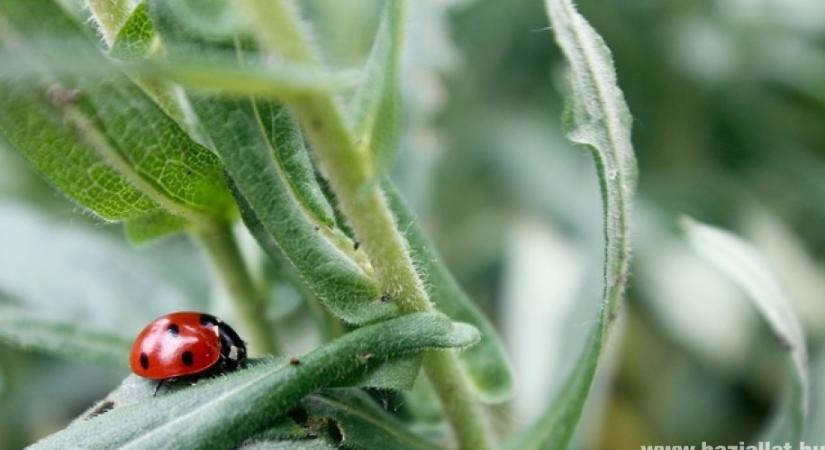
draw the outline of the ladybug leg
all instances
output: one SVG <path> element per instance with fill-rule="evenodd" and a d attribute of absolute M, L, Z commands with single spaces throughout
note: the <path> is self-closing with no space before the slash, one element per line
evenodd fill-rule
<path fill-rule="evenodd" d="M 156 397 L 157 394 L 161 386 L 168 380 L 165 379 L 161 379 L 157 384 L 153 393 L 152 397 Z"/>
<path fill-rule="evenodd" d="M 166 383 L 172 383 L 178 379 L 176 378 L 167 378 L 159 381 L 154 391 L 153 396 L 154 397 L 156 396 L 160 388 Z"/>

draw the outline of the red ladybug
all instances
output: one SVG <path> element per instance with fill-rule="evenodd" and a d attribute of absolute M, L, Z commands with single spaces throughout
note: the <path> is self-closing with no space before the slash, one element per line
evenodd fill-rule
<path fill-rule="evenodd" d="M 196 378 L 217 373 L 234 370 L 246 359 L 246 349 L 245 344 L 231 327 L 212 315 L 196 312 L 175 312 L 161 317 L 148 324 L 140 333 L 133 344 L 130 356 L 130 365 L 133 372 L 139 376 L 155 380 L 166 380 L 180 378 Z"/>

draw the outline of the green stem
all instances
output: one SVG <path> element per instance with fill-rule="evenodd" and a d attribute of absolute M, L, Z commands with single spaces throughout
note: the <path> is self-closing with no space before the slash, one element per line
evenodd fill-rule
<path fill-rule="evenodd" d="M 433 310 L 432 306 L 407 250 L 405 240 L 399 232 L 385 196 L 378 183 L 370 183 L 374 176 L 367 156 L 356 144 L 341 108 L 333 96 L 318 93 L 295 99 L 290 103 L 305 126 L 344 211 L 375 269 L 379 281 L 391 301 L 397 301 L 403 311 L 408 313 Z M 451 350 L 429 351 L 424 358 L 424 368 L 436 391 L 462 450 L 486 450 L 492 448 L 490 436 L 480 407 L 474 397 L 458 361 L 456 353 Z M 317 60 L 291 2 L 283 0 L 245 0 L 245 6 L 261 42 L 269 50 L 295 61 L 313 63 Z"/>
<path fill-rule="evenodd" d="M 230 225 L 225 223 L 212 228 L 199 230 L 194 234 L 204 249 L 222 282 L 233 301 L 234 308 L 244 330 L 250 338 L 250 354 L 273 354 L 277 352 L 278 348 L 274 335 L 265 317 L 265 300 L 256 287 L 252 278 L 242 257 Z"/>

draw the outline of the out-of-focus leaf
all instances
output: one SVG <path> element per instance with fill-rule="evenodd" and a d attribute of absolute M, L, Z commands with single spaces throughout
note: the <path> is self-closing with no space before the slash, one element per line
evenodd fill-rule
<path fill-rule="evenodd" d="M 801 325 L 781 287 L 773 274 L 767 261 L 748 243 L 728 232 L 686 218 L 683 222 L 689 244 L 701 257 L 727 277 L 746 293 L 768 324 L 786 352 L 792 372 L 793 381 L 789 399 L 776 416 L 776 421 L 769 432 L 769 440 L 776 442 L 799 442 L 803 437 L 810 407 L 811 387 L 806 344 Z"/>
<path fill-rule="evenodd" d="M 566 117 L 569 128 L 568 138 L 575 143 L 587 146 L 592 151 L 599 174 L 603 201 L 605 238 L 605 259 L 603 303 L 597 323 L 587 341 L 583 352 L 557 397 L 542 418 L 516 441 L 516 449 L 563 449 L 567 447 L 578 423 L 598 366 L 599 360 L 623 298 L 630 260 L 631 239 L 630 230 L 631 205 L 636 183 L 637 169 L 630 137 L 631 117 L 622 93 L 618 86 L 612 57 L 602 38 L 576 10 L 571 0 L 546 0 L 545 4 L 550 20 L 551 29 L 569 65 L 570 92 L 568 92 Z"/>
<path fill-rule="evenodd" d="M 157 398 L 151 398 L 74 423 L 66 429 L 35 444 L 32 448 L 92 447 L 97 448 L 176 448 L 184 444 L 189 448 L 228 448 L 238 444 L 249 435 L 262 430 L 307 394 L 324 387 L 349 385 L 358 380 L 379 361 L 433 347 L 466 347 L 478 341 L 478 332 L 469 325 L 452 323 L 446 316 L 429 313 L 407 315 L 358 329 L 300 358 L 300 363 L 292 364 L 282 359 L 269 359 L 253 362 L 249 368 L 217 378 L 204 381 L 195 386 L 183 388 Z"/>
<path fill-rule="evenodd" d="M 185 132 L 124 76 L 89 84 L 62 78 L 59 83 L 47 73 L 42 73 L 40 87 L 14 83 L 3 83 L 0 106 L 5 112 L 0 118 L 0 130 L 11 144 L 18 148 L 49 181 L 76 201 L 105 219 L 119 221 L 166 213 L 183 218 L 191 223 L 202 224 L 213 218 L 225 218 L 233 208 L 218 161 L 208 150 L 191 140 Z M 3 40 L 5 48 L 20 52 L 24 59 L 28 50 L 15 36 L 43 35 L 43 23 L 32 23 L 31 15 L 44 16 L 46 30 L 81 41 L 86 34 L 75 21 L 49 0 L 35 0 L 22 9 L 15 7 L 19 2 L 4 2 L 0 12 L 6 22 L 13 24 L 15 34 Z"/>
<path fill-rule="evenodd" d="M 137 254 L 121 243 L 108 239 L 105 234 L 89 231 L 78 225 L 57 223 L 25 206 L 7 202 L 0 202 L 0 249 L 0 292 L 33 317 L 74 324 L 79 327 L 133 337 L 147 321 L 171 309 L 191 309 L 204 307 L 186 298 L 180 284 L 186 276 L 167 265 L 163 273 L 156 268 L 157 261 L 148 262 L 149 253 Z"/>
<path fill-rule="evenodd" d="M 241 67 L 233 53 L 228 52 L 205 60 L 191 57 L 165 61 L 154 59 L 136 62 L 106 61 L 83 52 L 81 47 L 89 41 L 78 41 L 74 36 L 62 40 L 39 43 L 35 41 L 26 47 L 41 49 L 45 54 L 28 54 L 25 58 L 0 47 L 0 80 L 8 80 L 25 85 L 32 85 L 44 68 L 57 75 L 81 78 L 87 82 L 91 82 L 119 75 L 124 71 L 150 81 L 161 80 L 170 80 L 191 88 L 233 96 L 259 95 L 263 98 L 288 99 L 314 93 L 330 93 L 344 91 L 355 85 L 357 74 L 349 70 L 332 70 L 294 63 L 272 62 L 250 56 Z"/>
<path fill-rule="evenodd" d="M 406 0 L 391 0 L 386 3 L 361 82 L 353 100 L 352 110 L 355 142 L 366 152 L 371 155 L 376 177 L 380 176 L 382 171 L 389 167 L 398 139 L 400 115 L 400 69 L 403 46 Z"/>
<path fill-rule="evenodd" d="M 137 218 L 124 223 L 124 230 L 127 237 L 132 244 L 142 244 L 151 241 L 179 230 L 186 226 L 185 219 L 159 211 L 158 212 Z"/>
<path fill-rule="evenodd" d="M 476 346 L 460 354 L 467 373 L 480 397 L 490 403 L 499 403 L 509 399 L 513 391 L 513 379 L 508 358 L 496 331 L 492 325 L 464 292 L 441 261 L 412 212 L 390 182 L 385 182 L 384 187 L 400 230 L 402 230 L 409 246 L 411 256 L 418 269 L 431 300 L 436 304 L 438 309 L 455 320 L 470 323 L 477 327 L 482 333 L 481 342 Z"/>
<path fill-rule="evenodd" d="M 123 369 L 127 369 L 127 357 L 131 344 L 131 338 L 122 335 L 91 329 L 66 321 L 60 321 L 27 312 L 24 309 L 0 303 L 0 341 L 26 351 L 33 351 L 55 355 L 73 361 L 80 361 Z"/>

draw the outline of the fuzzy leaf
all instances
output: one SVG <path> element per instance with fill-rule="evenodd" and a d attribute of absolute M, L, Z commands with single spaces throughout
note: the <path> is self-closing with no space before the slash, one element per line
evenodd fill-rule
<path fill-rule="evenodd" d="M 400 70 L 403 46 L 406 1 L 392 0 L 386 2 L 368 60 L 362 76 L 361 82 L 353 100 L 352 109 L 355 142 L 367 153 L 371 155 L 376 177 L 389 167 L 397 142 L 401 110 L 400 99 Z"/>
<path fill-rule="evenodd" d="M 157 40 L 157 36 L 150 18 L 146 1 L 143 1 L 137 5 L 129 16 L 127 20 L 119 30 L 110 50 L 110 53 L 113 57 L 124 60 L 137 60 L 145 58 L 150 55 L 153 45 L 156 45 Z"/>
<path fill-rule="evenodd" d="M 470 326 L 452 323 L 443 315 L 425 313 L 408 315 L 358 329 L 300 358 L 300 364 L 291 364 L 281 359 L 256 360 L 247 369 L 178 389 L 171 393 L 118 408 L 72 424 L 67 428 L 35 444 L 32 449 L 79 447 L 107 449 L 111 448 L 177 448 L 184 445 L 188 448 L 233 448 L 249 436 L 264 429 L 304 396 L 323 387 L 351 385 L 359 379 L 380 361 L 429 348 L 467 346 L 478 341 L 478 332 Z M 140 380 L 147 385 L 155 384 L 147 380 Z"/>
<path fill-rule="evenodd" d="M 766 260 L 749 244 L 731 233 L 686 218 L 683 223 L 689 243 L 696 253 L 741 289 L 748 297 L 766 321 L 785 351 L 793 380 L 789 399 L 778 413 L 773 428 L 769 433 L 768 440 L 775 442 L 799 442 L 803 438 L 810 408 L 811 388 L 807 350 L 802 327 L 788 299 Z"/>
<path fill-rule="evenodd" d="M 233 207 L 217 158 L 194 141 L 138 88 L 123 75 L 92 84 L 66 78 L 57 83 L 47 74 L 41 74 L 39 87 L 4 82 L 0 100 L 0 131 L 12 145 L 19 149 L 49 181 L 80 204 L 107 220 L 124 221 L 166 213 L 197 223 L 205 222 L 211 217 L 223 218 L 231 214 Z M 0 9 L 0 15 L 16 26 L 17 36 L 42 33 L 68 36 L 78 42 L 86 35 L 75 21 L 49 0 L 35 0 L 22 9 L 15 7 L 19 2 L 4 2 Z M 32 24 L 30 15 L 41 15 L 49 18 L 45 24 Z M 13 38 L 3 40 L 5 48 L 16 48 L 21 43 Z"/>
<path fill-rule="evenodd" d="M 598 171 L 603 201 L 605 241 L 603 302 L 596 325 L 586 342 L 584 350 L 557 397 L 544 415 L 516 443 L 516 449 L 566 449 L 579 420 L 603 350 L 623 298 L 630 263 L 631 243 L 630 229 L 632 200 L 636 185 L 637 169 L 631 141 L 631 117 L 622 93 L 618 86 L 612 56 L 602 38 L 576 10 L 571 0 L 545 0 L 551 30 L 569 65 L 570 90 L 567 101 L 568 138 L 575 143 L 586 146 L 592 151 Z"/>
<path fill-rule="evenodd" d="M 440 260 L 439 256 L 421 228 L 413 213 L 406 204 L 390 181 L 383 184 L 400 230 L 402 230 L 409 246 L 411 256 L 421 276 L 430 298 L 437 306 L 438 310 L 446 314 L 455 320 L 472 324 L 481 331 L 482 337 L 480 344 L 460 354 L 463 365 L 479 396 L 488 403 L 500 403 L 510 398 L 513 392 L 513 378 L 509 361 L 506 352 L 494 327 L 461 288 L 448 270 Z"/>
<path fill-rule="evenodd" d="M 290 141 L 273 142 L 261 124 L 270 118 L 261 118 L 259 109 L 249 102 L 213 99 L 203 99 L 192 101 L 198 114 L 209 133 L 215 149 L 222 159 L 228 173 L 233 180 L 245 223 L 264 249 L 274 254 L 273 242 L 281 249 L 316 295 L 334 314 L 351 323 L 363 323 L 393 313 L 395 306 L 382 302 L 379 287 L 370 274 L 370 268 L 352 257 L 356 252 L 352 243 L 343 233 L 316 219 L 301 200 L 302 196 L 296 190 L 302 187 L 292 180 L 283 163 L 284 145 L 290 145 Z"/>
<path fill-rule="evenodd" d="M 342 434 L 341 444 L 349 448 L 368 450 L 383 448 L 416 450 L 435 450 L 441 448 L 407 431 L 405 425 L 382 409 L 367 395 L 362 391 L 351 389 L 345 390 L 333 390 L 320 394 L 309 396 L 300 403 L 312 416 L 332 419 Z"/>

